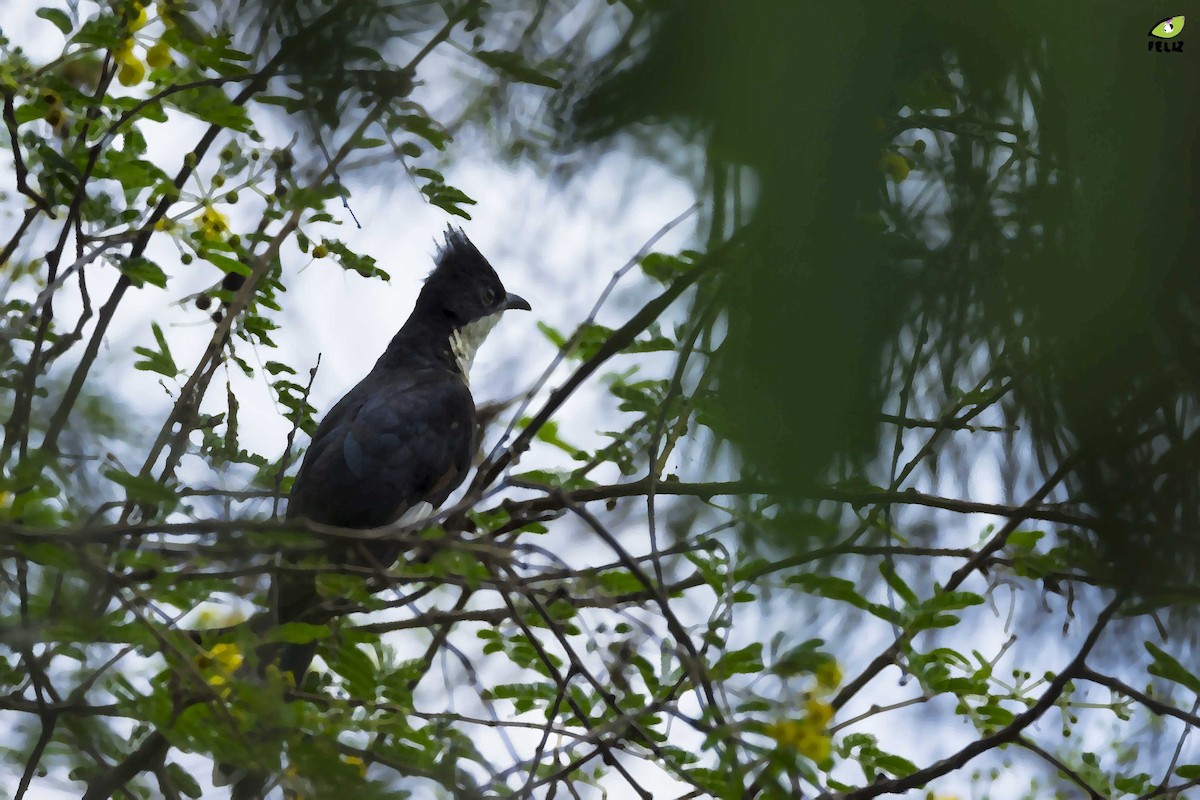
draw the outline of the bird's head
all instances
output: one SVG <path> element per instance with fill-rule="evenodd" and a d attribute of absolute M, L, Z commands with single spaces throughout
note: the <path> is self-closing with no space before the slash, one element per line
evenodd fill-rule
<path fill-rule="evenodd" d="M 459 368 L 466 378 L 476 350 L 507 309 L 531 310 L 529 303 L 519 296 L 506 291 L 494 269 L 460 229 L 449 228 L 436 257 L 436 266 L 424 283 L 412 316 L 441 330 L 448 330 L 451 349 Z"/>

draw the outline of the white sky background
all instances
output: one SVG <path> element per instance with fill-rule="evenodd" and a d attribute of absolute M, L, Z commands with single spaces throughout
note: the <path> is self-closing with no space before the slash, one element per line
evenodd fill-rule
<path fill-rule="evenodd" d="M 561 190 L 528 165 L 502 166 L 481 140 L 468 136 L 451 145 L 447 181 L 478 201 L 463 229 L 496 267 L 507 288 L 530 300 L 534 313 L 511 312 L 496 328 L 476 359 L 471 382 L 478 402 L 506 398 L 530 385 L 552 359 L 555 349 L 535 327 L 540 320 L 568 333 L 583 319 L 610 278 L 656 231 L 695 201 L 691 184 L 659 164 L 621 152 L 602 158 Z M 461 224 L 425 202 L 399 166 L 383 165 L 366 175 L 344 174 L 361 231 L 335 201 L 329 210 L 345 224 L 326 233 L 371 256 L 393 277 L 389 285 L 344 271 L 331 259 L 312 261 L 294 252 L 285 255 L 282 327 L 273 336 L 281 348 L 262 352 L 261 359 L 287 362 L 303 372 L 323 355 L 310 400 L 322 413 L 367 372 L 408 314 L 446 223 Z M 205 312 L 174 302 L 219 280 L 216 269 L 199 261 L 185 268 L 169 246 L 150 253 L 172 277 L 167 289 L 131 290 L 112 324 L 97 368 L 121 379 L 105 382 L 127 414 L 128 438 L 110 445 L 127 470 L 136 472 L 141 462 L 128 462 L 153 438 L 171 402 L 153 373 L 133 371 L 133 346 L 147 341 L 151 319 L 162 323 L 178 365 L 191 370 L 213 330 Z M 796 620 L 793 599 L 779 595 L 759 611 L 741 605 L 735 646 L 766 640 L 777 630 L 785 630 L 797 641 L 822 635 L 841 656 L 848 678 L 891 640 L 886 626 L 853 628 L 853 641 L 846 638 L 845 618 Z M 877 734 L 883 747 L 925 765 L 963 743 L 947 706 L 934 716 L 918 705 L 855 728 Z M 247 382 L 234 367 L 230 372 L 241 407 L 241 441 L 246 448 L 272 456 L 280 452 L 290 426 L 277 410 L 263 378 Z M 587 450 L 603 440 L 592 432 L 621 426 L 602 388 L 594 386 L 574 396 L 558 416 L 565 437 Z M 35 58 L 58 52 L 62 40 L 52 25 L 31 15 L 41 3 L 0 0 L 0 26 Z M 179 116 L 166 125 L 142 126 L 151 146 L 149 157 L 172 172 L 203 127 Z M 986 501 L 1003 501 L 995 460 L 984 457 L 973 467 L 967 488 L 944 478 L 921 488 Z M 436 58 L 423 67 L 416 97 L 433 109 L 453 95 L 462 60 Z M 843 719 L 920 693 L 916 685 L 898 686 L 898 671 L 891 667 L 838 716 Z M 621 285 L 597 321 L 615 326 L 658 289 L 634 270 Z M 990 656 L 1003 644 L 1007 597 L 1002 589 L 994 594 L 999 610 L 979 609 L 976 648 Z M 580 562 L 604 563 L 610 556 L 573 525 L 558 522 L 552 541 Z M 946 516 L 939 543 L 949 546 L 972 546 L 988 519 Z M 1049 646 L 1021 666 L 1036 672 L 1066 661 L 1070 650 Z M 670 469 L 699 476 L 704 465 L 699 447 L 684 448 Z M 662 240 L 656 249 L 671 253 L 689 244 L 696 225 L 690 220 Z M 104 301 L 113 269 L 93 267 L 88 274 L 94 306 Z M 1015 796 L 1033 774 L 1023 769 L 1008 774 L 992 797 Z M 557 453 L 535 449 L 520 463 L 521 470 L 560 463 Z M 195 485 L 209 485 L 215 478 L 192 457 L 181 472 Z M 206 411 L 224 410 L 224 377 L 220 372 L 210 388 Z M 291 134 L 279 122 L 264 124 L 268 142 L 285 143 Z M 62 321 L 72 321 L 78 309 L 66 294 L 55 306 Z M 937 785 L 970 797 L 965 779 L 956 778 Z M 628 542 L 644 541 L 644 529 L 636 524 L 623 532 Z M 643 368 L 660 375 L 668 362 L 641 358 Z M 40 788 L 30 798 L 72 797 L 75 789 L 56 793 Z M 1072 646 L 1088 623 L 1084 614 L 1071 632 Z M 8 197 L 4 211 L 19 213 L 22 198 Z M 1016 764 L 1036 764 L 1028 754 L 1011 751 Z M 618 798 L 627 790 L 616 777 L 608 783 Z M 245 487 L 237 475 L 225 478 L 226 489 Z M 1112 726 L 1099 719 L 1095 736 L 1107 736 Z M 610 365 L 616 371 L 636 362 L 631 356 Z M 245 231 L 236 213 L 229 213 L 234 231 Z M 207 787 L 208 767 L 200 766 L 196 777 Z M 676 796 L 683 790 L 663 785 L 662 796 Z M 1057 612 L 1063 600 L 1052 596 L 1045 599 Z M 241 343 L 238 350 L 254 365 L 257 361 Z M 686 310 L 681 305 L 667 322 L 680 320 Z M 862 776 L 847 772 L 840 777 L 856 783 Z M 14 217 L 3 216 L 0 229 L 8 229 Z M 563 368 L 550 387 L 569 374 Z M 1057 725 L 1052 713 L 1042 727 Z M 1009 659 L 996 672 L 1013 669 Z"/>

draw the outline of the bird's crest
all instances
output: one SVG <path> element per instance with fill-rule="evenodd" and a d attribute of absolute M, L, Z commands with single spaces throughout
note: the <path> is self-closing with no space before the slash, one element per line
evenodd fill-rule
<path fill-rule="evenodd" d="M 435 267 L 426 281 L 442 274 L 463 275 L 477 275 L 481 273 L 495 277 L 496 273 L 490 264 L 461 229 L 447 226 L 443 243 L 439 246 L 435 259 Z"/>

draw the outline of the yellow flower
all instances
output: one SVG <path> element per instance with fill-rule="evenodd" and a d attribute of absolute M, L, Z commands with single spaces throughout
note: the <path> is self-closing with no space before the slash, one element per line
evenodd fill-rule
<path fill-rule="evenodd" d="M 889 152 L 884 155 L 879 164 L 881 170 L 889 174 L 896 183 L 900 183 L 907 177 L 911 170 L 911 166 L 905 157 L 895 152 Z"/>
<path fill-rule="evenodd" d="M 130 60 L 123 61 L 118 73 L 118 81 L 124 86 L 131 87 L 136 85 L 144 79 L 146 71 L 145 65 L 135 58 L 131 57 Z"/>
<path fill-rule="evenodd" d="M 130 32 L 139 30 L 147 24 L 147 15 L 146 8 L 144 6 L 139 7 L 137 15 L 129 22 L 129 28 Z"/>
<path fill-rule="evenodd" d="M 244 659 L 239 647 L 235 644 L 229 643 L 216 643 L 207 653 L 213 664 L 225 673 L 232 673 L 240 667 Z"/>
<path fill-rule="evenodd" d="M 195 622 L 191 627 L 201 630 L 219 627 L 226 627 L 238 624 L 245 620 L 245 615 L 239 610 L 214 605 L 203 606 L 198 613 Z M 156 230 L 168 231 L 174 229 L 174 223 L 169 218 L 163 217 L 156 224 Z"/>
<path fill-rule="evenodd" d="M 834 711 L 831 705 L 811 697 L 806 703 L 807 719 L 811 721 L 820 728 L 824 728 L 832 718 Z"/>
<path fill-rule="evenodd" d="M 367 772 L 367 768 L 363 759 L 357 756 L 349 755 L 342 755 L 342 761 L 349 765 L 358 767 L 361 776 L 365 777 Z"/>
<path fill-rule="evenodd" d="M 774 739 L 777 743 L 783 746 L 792 746 L 795 741 L 800 737 L 800 731 L 803 724 L 795 720 L 784 720 L 767 726 L 766 731 L 767 735 Z"/>
<path fill-rule="evenodd" d="M 198 218 L 201 234 L 207 239 L 217 239 L 222 237 L 229 229 L 227 217 L 211 206 L 206 206 Z"/>
<path fill-rule="evenodd" d="M 814 673 L 819 687 L 826 690 L 831 690 L 837 688 L 840 684 L 843 678 L 840 668 L 835 660 L 829 659 L 816 668 Z"/>
<path fill-rule="evenodd" d="M 137 59 L 133 56 L 134 40 L 131 38 L 126 38 L 112 51 L 115 59 L 120 62 L 124 62 Z"/>
<path fill-rule="evenodd" d="M 225 643 L 217 643 L 198 660 L 198 664 L 205 674 L 205 679 L 209 686 L 214 687 L 221 698 L 226 698 L 231 694 L 230 677 L 241 665 L 243 661 L 243 657 L 237 645 Z"/>
<path fill-rule="evenodd" d="M 809 719 L 803 720 L 785 720 L 768 726 L 766 732 L 782 747 L 793 749 L 805 757 L 818 762 L 828 759 L 832 752 L 831 738 Z"/>
<path fill-rule="evenodd" d="M 817 733 L 812 733 L 802 738 L 794 747 L 799 753 L 815 762 L 822 762 L 829 758 L 832 752 L 831 737 Z"/>
<path fill-rule="evenodd" d="M 170 48 L 166 41 L 161 39 L 147 50 L 146 61 L 150 67 L 156 69 L 161 68 L 173 63 L 173 58 L 171 54 Z"/>

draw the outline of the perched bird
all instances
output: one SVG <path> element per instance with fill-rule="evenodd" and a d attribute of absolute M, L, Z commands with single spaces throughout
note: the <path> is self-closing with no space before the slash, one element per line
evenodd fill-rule
<path fill-rule="evenodd" d="M 411 523 L 429 515 L 464 481 L 476 449 L 476 411 L 469 385 L 469 373 L 476 351 L 506 310 L 531 308 L 523 298 L 507 292 L 490 264 L 460 230 L 450 229 L 436 257 L 436 267 L 424 284 L 411 315 L 367 376 L 336 404 L 319 425 L 290 492 L 287 516 L 339 527 L 369 529 L 395 523 Z M 275 592 L 277 622 L 325 622 L 311 576 L 289 575 L 278 582 Z M 385 570 L 395 561 L 401 548 L 394 542 L 376 540 L 347 546 L 342 553 L 330 553 L 336 562 Z M 316 645 L 288 645 L 279 658 L 279 667 L 301 684 Z"/>
<path fill-rule="evenodd" d="M 507 292 L 490 264 L 460 230 L 448 229 L 433 271 L 426 280 L 410 316 L 369 373 L 336 404 L 319 425 L 289 494 L 287 517 L 341 527 L 364 529 L 415 522 L 431 514 L 464 481 L 477 446 L 476 410 L 469 384 L 469 371 L 478 347 L 506 310 L 531 308 L 527 300 Z M 313 575 L 294 571 L 281 573 L 273 589 L 275 625 L 298 621 L 318 624 L 327 622 L 336 611 L 318 597 Z M 377 539 L 368 542 L 342 543 L 327 549 L 331 563 L 386 570 L 400 554 L 400 543 Z M 286 644 L 262 657 L 301 684 L 316 650 L 316 644 Z M 233 797 L 256 797 L 261 791 L 263 776 L 242 776 Z"/>

